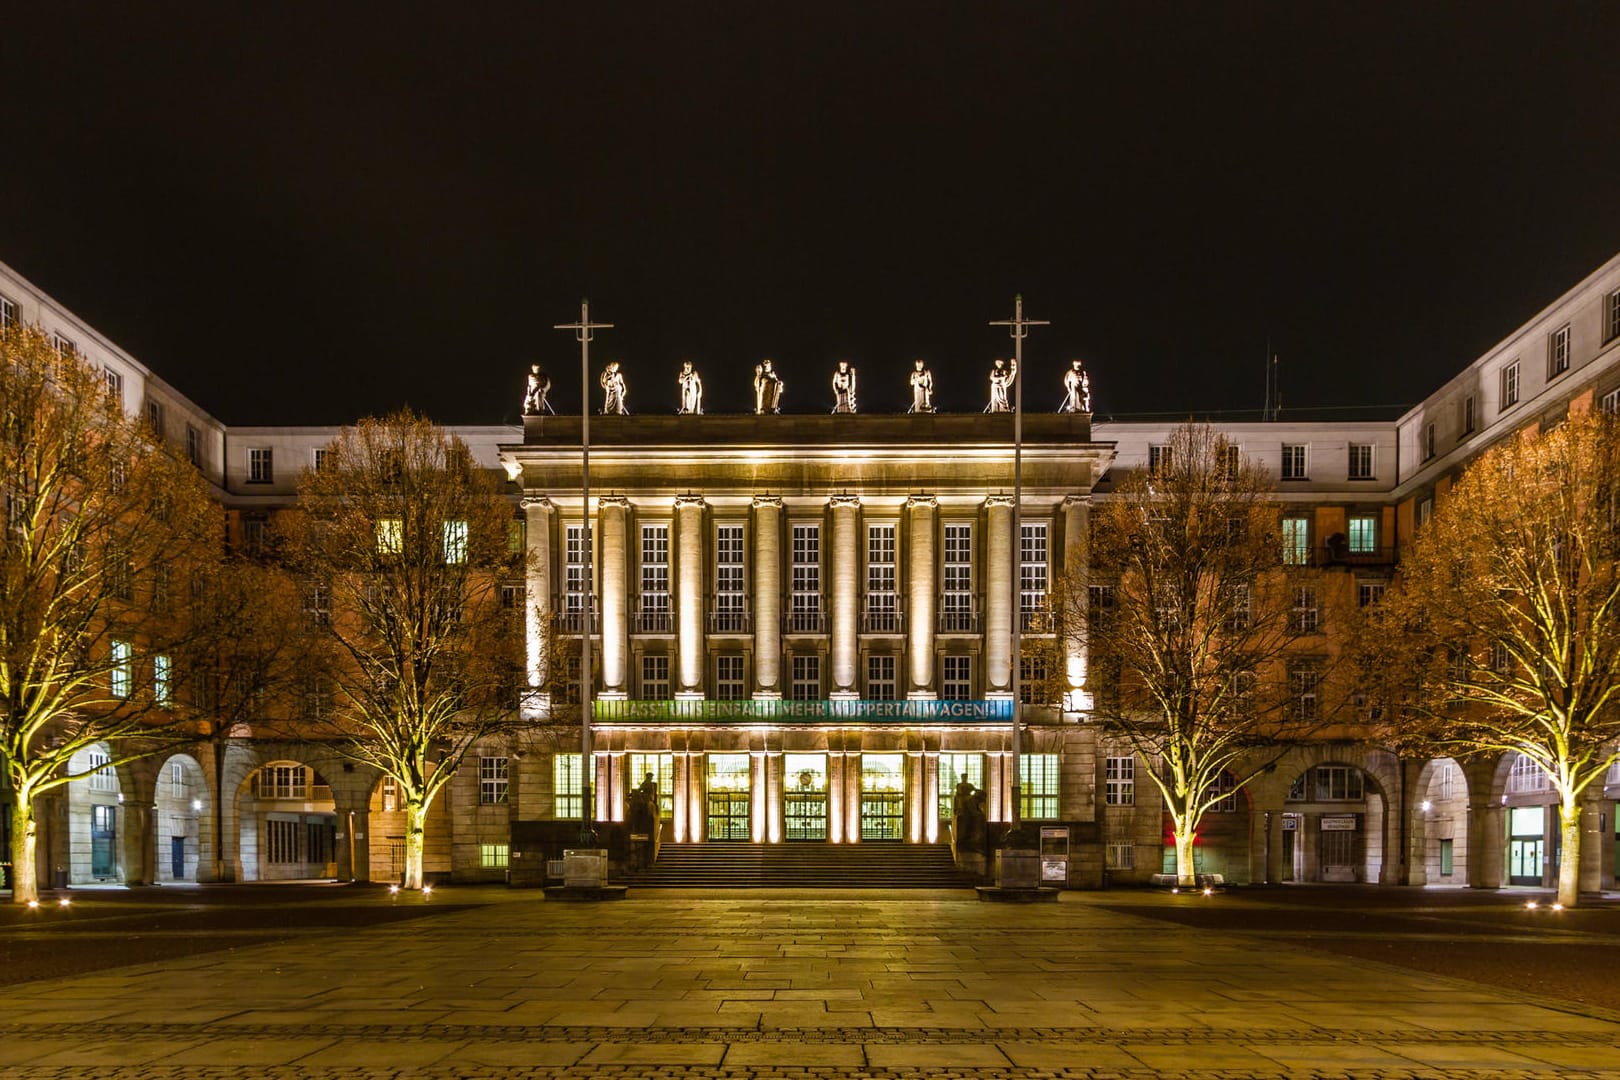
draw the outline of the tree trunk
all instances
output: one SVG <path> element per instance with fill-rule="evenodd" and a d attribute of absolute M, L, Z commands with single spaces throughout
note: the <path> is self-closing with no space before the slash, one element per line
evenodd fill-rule
<path fill-rule="evenodd" d="M 13 903 L 27 904 L 38 899 L 37 865 L 37 834 L 31 796 L 19 792 L 11 812 L 11 848 Z"/>
<path fill-rule="evenodd" d="M 1177 884 L 1181 887 L 1195 887 L 1197 883 L 1194 855 L 1195 828 L 1184 819 L 1175 823 L 1175 832 Z"/>
<path fill-rule="evenodd" d="M 1557 887 L 1557 901 L 1567 908 L 1576 907 L 1579 900 L 1581 826 L 1581 806 L 1577 796 L 1567 794 L 1559 806 L 1562 841 L 1561 845 Z"/>
<path fill-rule="evenodd" d="M 423 884 L 425 820 L 427 809 L 422 803 L 410 799 L 406 804 L 405 864 L 403 887 L 407 889 L 421 889 Z"/>

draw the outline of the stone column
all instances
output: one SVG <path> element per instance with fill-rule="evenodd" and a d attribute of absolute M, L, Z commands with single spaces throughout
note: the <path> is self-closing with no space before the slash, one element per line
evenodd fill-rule
<path fill-rule="evenodd" d="M 769 795 L 766 771 L 766 758 L 764 752 L 754 751 L 750 753 L 750 840 L 754 843 L 764 843 L 766 836 L 766 814 Z"/>
<path fill-rule="evenodd" d="M 613 765 L 614 756 L 608 753 L 593 753 L 593 788 L 594 816 L 592 820 L 600 822 L 616 820 L 613 813 L 613 796 L 616 789 L 622 786 L 615 782 Z"/>
<path fill-rule="evenodd" d="M 845 843 L 861 843 L 861 806 L 863 761 L 861 753 L 846 753 L 844 757 L 844 793 Z"/>
<path fill-rule="evenodd" d="M 937 586 L 936 523 L 937 500 L 931 495 L 916 495 L 907 501 L 909 542 L 909 556 L 907 562 L 907 645 L 908 699 L 929 700 L 938 697 L 935 675 L 935 635 L 937 624 Z"/>
<path fill-rule="evenodd" d="M 1473 888 L 1496 889 L 1502 887 L 1505 879 L 1505 815 L 1502 806 L 1485 800 L 1476 801 L 1471 791 L 1468 817 L 1467 858 L 1468 885 Z"/>
<path fill-rule="evenodd" d="M 706 798 L 706 756 L 701 753 L 690 753 L 687 758 L 688 762 L 688 842 L 700 842 L 705 838 L 706 828 L 705 802 Z"/>
<path fill-rule="evenodd" d="M 628 690 L 628 619 L 629 615 L 627 529 L 628 499 L 609 496 L 598 500 L 598 516 L 601 532 L 598 579 L 600 583 L 602 689 L 599 696 L 605 699 L 624 699 Z"/>
<path fill-rule="evenodd" d="M 783 838 L 783 801 L 784 757 L 780 751 L 769 751 L 766 758 L 766 840 L 771 843 L 780 843 Z"/>
<path fill-rule="evenodd" d="M 1285 817 L 1284 811 L 1279 807 L 1265 811 L 1266 821 L 1266 849 L 1264 871 L 1264 881 L 1268 884 L 1278 884 L 1284 880 L 1286 869 L 1283 864 L 1284 846 L 1283 838 Z"/>
<path fill-rule="evenodd" d="M 337 807 L 336 852 L 337 876 L 340 881 L 367 882 L 371 881 L 369 868 L 370 856 L 369 800 L 366 805 Z"/>
<path fill-rule="evenodd" d="M 931 844 L 939 841 L 939 828 L 938 751 L 927 751 L 924 757 L 923 772 L 923 807 L 924 841 Z"/>
<path fill-rule="evenodd" d="M 704 502 L 700 496 L 678 496 L 675 502 L 678 559 L 676 585 L 677 649 L 676 700 L 701 700 L 704 696 L 704 661 L 705 549 L 703 530 Z"/>
<path fill-rule="evenodd" d="M 1016 609 L 1012 577 L 1015 555 L 1012 533 L 1012 501 L 1010 497 L 996 496 L 987 500 L 988 540 L 984 589 L 986 600 L 986 696 L 1011 697 L 1011 634 Z"/>
<path fill-rule="evenodd" d="M 993 751 L 985 755 L 985 765 L 986 819 L 991 822 L 1001 822 L 1006 820 L 1006 793 L 1005 766 L 1007 755 Z"/>
<path fill-rule="evenodd" d="M 544 496 L 525 496 L 521 503 L 525 516 L 525 582 L 524 615 L 526 646 L 526 674 L 527 688 L 522 711 L 524 719 L 539 719 L 550 715 L 549 658 L 546 654 L 550 639 L 547 625 L 552 614 L 551 551 L 551 519 L 553 504 Z"/>
<path fill-rule="evenodd" d="M 781 524 L 783 505 L 779 497 L 759 496 L 753 500 L 753 552 L 754 700 L 782 699 L 781 650 Z"/>
<path fill-rule="evenodd" d="M 1602 891 L 1606 879 L 1612 883 L 1613 875 L 1614 830 L 1610 824 L 1609 813 L 1612 804 L 1602 799 L 1602 792 L 1599 788 L 1582 799 L 1580 814 L 1581 835 L 1579 856 L 1578 889 L 1581 894 L 1596 894 Z"/>
<path fill-rule="evenodd" d="M 841 843 L 845 840 L 844 789 L 846 755 L 841 751 L 829 749 L 828 758 L 828 815 L 829 843 Z"/>
<path fill-rule="evenodd" d="M 832 686 L 829 697 L 833 699 L 857 699 L 860 695 L 858 668 L 859 639 L 861 551 L 858 534 L 860 502 L 858 496 L 840 495 L 829 500 L 832 511 L 830 652 Z"/>
<path fill-rule="evenodd" d="M 922 752 L 908 752 L 906 759 L 907 767 L 906 795 L 907 815 L 907 841 L 911 843 L 923 843 L 923 831 L 925 786 L 923 776 L 923 766 L 924 760 Z"/>
<path fill-rule="evenodd" d="M 155 804 L 134 802 L 127 800 L 121 804 L 122 814 L 120 843 L 121 849 L 119 861 L 122 865 L 124 884 L 131 886 L 152 885 L 155 880 L 156 839 L 153 824 Z M 55 883 L 45 880 L 41 886 L 48 887 Z"/>
<path fill-rule="evenodd" d="M 687 843 L 691 838 L 689 834 L 689 794 L 690 774 L 688 754 L 676 751 L 673 755 L 672 764 L 673 768 L 672 817 L 673 836 L 676 843 Z"/>
<path fill-rule="evenodd" d="M 1062 571 L 1065 581 L 1072 590 L 1084 590 L 1089 583 L 1089 497 L 1070 497 L 1063 502 L 1065 540 Z M 1077 626 L 1065 644 L 1065 691 L 1064 710 L 1070 712 L 1089 710 L 1091 704 L 1084 689 L 1087 671 L 1087 657 L 1084 643 L 1084 626 Z M 1074 591 L 1067 596 L 1065 617 L 1084 619 L 1087 608 L 1084 591 Z"/>

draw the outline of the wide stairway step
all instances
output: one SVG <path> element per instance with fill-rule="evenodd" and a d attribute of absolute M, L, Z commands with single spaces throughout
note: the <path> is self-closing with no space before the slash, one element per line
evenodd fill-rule
<path fill-rule="evenodd" d="M 881 842 L 842 844 L 807 842 L 760 844 L 737 842 L 662 844 L 660 857 L 652 867 L 629 874 L 625 882 L 637 887 L 790 888 L 879 888 L 888 889 L 965 888 L 973 884 L 956 868 L 948 845 Z"/>

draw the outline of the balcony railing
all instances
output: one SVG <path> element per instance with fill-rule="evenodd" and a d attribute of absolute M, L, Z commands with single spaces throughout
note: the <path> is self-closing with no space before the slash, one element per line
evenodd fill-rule
<path fill-rule="evenodd" d="M 718 609 L 711 611 L 708 618 L 708 631 L 713 634 L 746 634 L 752 632 L 752 622 L 751 613 L 745 608 Z"/>
<path fill-rule="evenodd" d="M 791 610 L 783 616 L 783 632 L 790 634 L 825 634 L 825 615 L 820 609 L 815 610 Z"/>
<path fill-rule="evenodd" d="M 964 607 L 947 607 L 942 600 L 938 618 L 938 632 L 944 634 L 975 634 L 979 632 L 979 614 L 975 604 Z"/>
<path fill-rule="evenodd" d="M 1315 565 L 1324 566 L 1342 565 L 1355 566 L 1378 566 L 1393 565 L 1396 561 L 1396 550 L 1395 546 L 1354 547 L 1341 537 L 1331 537 L 1328 542 L 1315 552 Z"/>
<path fill-rule="evenodd" d="M 673 632 L 673 614 L 667 606 L 658 608 L 645 608 L 637 612 L 634 618 L 634 632 L 641 634 L 667 634 Z"/>
<path fill-rule="evenodd" d="M 898 634 L 904 631 L 903 613 L 899 606 L 881 607 L 869 608 L 863 613 L 861 623 L 861 632 L 868 634 Z"/>
<path fill-rule="evenodd" d="M 559 611 L 556 617 L 558 630 L 564 633 L 578 634 L 584 632 L 587 620 L 584 610 Z M 590 633 L 599 634 L 601 629 L 599 612 L 595 617 L 590 620 Z"/>

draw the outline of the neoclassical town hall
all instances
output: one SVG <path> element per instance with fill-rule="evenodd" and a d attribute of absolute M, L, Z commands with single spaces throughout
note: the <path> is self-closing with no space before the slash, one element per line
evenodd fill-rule
<path fill-rule="evenodd" d="M 477 750 L 436 805 L 428 825 L 428 872 L 452 880 L 539 883 L 582 818 L 625 824 L 640 784 L 653 777 L 662 841 L 687 857 L 778 845 L 881 845 L 950 851 L 954 791 L 963 780 L 982 790 L 987 820 L 1007 821 L 1016 789 L 1020 819 L 1044 827 L 1066 860 L 1050 880 L 1076 887 L 1147 880 L 1168 867 L 1163 813 L 1144 763 L 1090 722 L 1083 654 L 1057 655 L 1064 692 L 1043 703 L 1026 690 L 1050 679 L 1016 643 L 1048 633 L 1041 614 L 1056 581 L 1085 579 L 1089 514 L 1124 471 L 1147 468 L 1171 425 L 1093 422 L 1078 371 L 996 371 L 983 414 L 933 413 L 927 371 L 918 363 L 908 414 L 861 412 L 853 368 L 833 370 L 833 415 L 778 414 L 779 376 L 765 363 L 756 372 L 754 414 L 703 415 L 700 384 L 682 377 L 683 416 L 617 415 L 625 373 L 605 368 L 590 431 L 590 506 L 582 505 L 581 417 L 551 413 L 531 378 L 523 425 L 455 428 L 485 467 L 504 473 L 529 554 L 525 579 L 504 586 L 528 620 L 530 688 L 521 710 L 534 736 Z M 1463 464 L 1509 433 L 1583 407 L 1620 409 L 1620 256 L 1614 257 L 1395 421 L 1221 423 L 1221 433 L 1268 468 L 1316 563 L 1342 578 L 1345 595 L 1375 598 L 1406 543 Z M 238 739 L 217 760 L 210 748 L 104 769 L 92 749 L 74 766 L 87 774 L 42 803 L 41 881 L 391 880 L 402 866 L 403 820 L 390 781 L 311 745 Z M 1467 762 L 1402 759 L 1380 744 L 1349 739 L 1300 746 L 1208 816 L 1200 838 L 1199 869 L 1237 882 L 1360 881 L 1388 884 L 1541 885 L 1556 878 L 1558 815 L 1544 776 L 1519 757 Z M 0 318 L 39 324 L 106 369 L 127 410 L 178 443 L 209 479 L 240 537 L 261 530 L 334 430 L 224 426 L 10 268 L 0 265 Z M 1620 772 L 1587 801 L 1582 888 L 1613 887 Z M 1022 416 L 1021 497 L 1015 506 L 1011 418 L 996 403 L 1015 377 L 1066 386 L 1068 411 Z M 600 662 L 589 763 L 579 751 L 579 661 L 547 648 L 549 630 L 589 640 Z M 1020 688 L 1022 729 L 1015 785 L 1012 722 Z"/>

